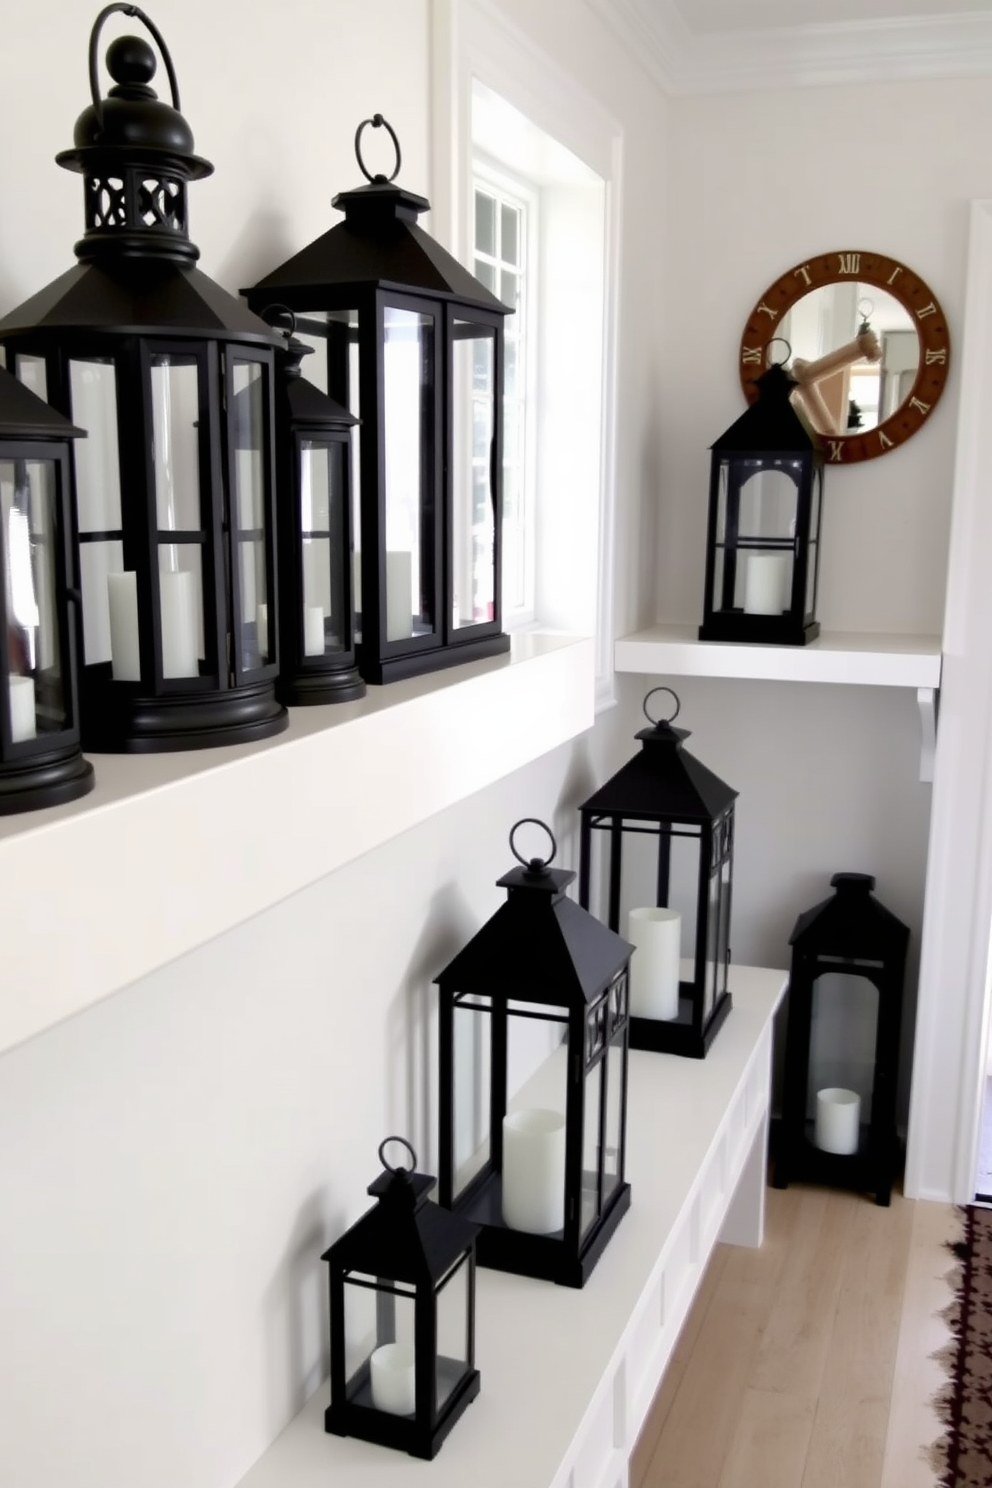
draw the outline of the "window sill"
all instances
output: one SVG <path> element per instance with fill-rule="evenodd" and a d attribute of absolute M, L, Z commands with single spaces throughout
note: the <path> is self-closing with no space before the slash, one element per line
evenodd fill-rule
<path fill-rule="evenodd" d="M 0 996 L 0 1052 L 23 1042 L 269 907 L 585 731 L 594 723 L 594 645 L 587 637 L 529 634 L 514 637 L 510 655 L 373 689 L 360 702 L 291 710 L 289 729 L 279 737 L 253 745 L 161 755 L 93 755 L 96 789 L 80 802 L 0 820 L 0 900 L 4 908 L 3 992 Z"/>

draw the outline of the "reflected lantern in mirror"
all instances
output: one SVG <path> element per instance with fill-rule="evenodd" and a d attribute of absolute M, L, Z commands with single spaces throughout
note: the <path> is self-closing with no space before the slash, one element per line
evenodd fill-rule
<path fill-rule="evenodd" d="M 480 1265 L 576 1287 L 583 1286 L 630 1203 L 630 1188 L 625 1179 L 629 944 L 586 913 L 564 892 L 576 875 L 549 867 L 555 852 L 554 838 L 544 824 L 528 819 L 512 828 L 510 847 L 520 864 L 497 882 L 508 891 L 506 901 L 439 975 L 439 1203 L 481 1226 L 477 1247 Z M 529 824 L 543 828 L 553 846 L 549 858 L 522 858 L 513 842 L 518 831 Z"/>
<path fill-rule="evenodd" d="M 758 398 L 712 446 L 704 595 L 704 618 L 699 630 L 699 640 L 804 646 L 820 633 L 816 615 L 824 459 L 820 440 L 791 398 L 797 384 L 777 362 L 756 379 Z"/>
<path fill-rule="evenodd" d="M 297 316 L 297 334 L 317 349 L 312 380 L 362 421 L 357 439 L 358 491 L 356 610 L 359 672 L 370 683 L 382 683 L 509 651 L 501 625 L 504 319 L 510 310 L 416 223 L 430 202 L 392 183 L 399 169 L 399 147 L 390 125 L 379 114 L 359 125 L 355 154 L 369 184 L 334 197 L 345 219 L 243 293 L 258 311 L 277 301 Z M 387 129 L 396 149 L 396 167 L 391 178 L 367 172 L 359 145 L 368 124 Z"/>
<path fill-rule="evenodd" d="M 650 726 L 637 732 L 642 749 L 581 805 L 579 902 L 636 945 L 631 963 L 630 1047 L 702 1059 L 732 1008 L 729 980 L 735 810 L 736 792 L 683 747 L 689 731 L 673 727 L 680 701 L 670 688 L 660 687 L 649 692 L 642 705 Z M 676 702 L 672 718 L 655 722 L 647 706 L 651 697 L 666 691 Z"/>
<path fill-rule="evenodd" d="M 83 434 L 37 395 L 0 367 L 0 587 L 5 640 L 0 649 L 0 816 L 73 801 L 93 788 L 93 769 L 80 752 L 76 664 L 75 593 L 70 583 L 69 442 Z"/>
<path fill-rule="evenodd" d="M 420 1458 L 432 1459 L 457 1420 L 479 1393 L 480 1375 L 475 1366 L 475 1225 L 428 1200 L 435 1179 L 416 1170 L 417 1156 L 405 1138 L 389 1137 L 378 1147 L 383 1170 L 367 1190 L 378 1202 L 330 1246 L 322 1258 L 329 1266 L 331 1401 L 325 1411 L 325 1431 L 398 1449 Z M 407 1148 L 412 1166 L 390 1166 L 385 1150 L 394 1144 Z"/>
<path fill-rule="evenodd" d="M 110 751 L 172 750 L 260 740 L 285 728 L 288 716 L 274 694 L 277 663 L 272 630 L 260 635 L 257 618 L 275 605 L 272 393 L 273 357 L 282 337 L 194 266 L 199 253 L 187 234 L 187 185 L 212 173 L 211 164 L 193 153 L 193 135 L 181 111 L 172 59 L 152 21 L 131 5 L 111 4 L 100 13 L 90 36 L 91 103 L 76 120 L 73 147 L 57 156 L 58 165 L 83 175 L 86 229 L 75 249 L 79 263 L 0 321 L 0 335 L 11 370 L 88 433 L 74 450 L 73 573 L 80 592 L 80 709 L 83 746 Z M 159 100 L 150 83 L 157 69 L 153 49 L 137 36 L 118 36 L 105 55 L 113 84 L 105 98 L 98 90 L 98 40 L 104 21 L 117 10 L 141 18 L 155 39 L 169 75 L 173 104 Z"/>

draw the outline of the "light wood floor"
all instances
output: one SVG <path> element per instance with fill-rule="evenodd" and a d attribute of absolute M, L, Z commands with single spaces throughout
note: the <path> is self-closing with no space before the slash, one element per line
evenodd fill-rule
<path fill-rule="evenodd" d="M 631 1461 L 630 1488 L 933 1488 L 935 1480 L 922 1451 L 941 1431 L 928 1402 L 945 1376 L 930 1355 L 948 1339 L 946 1327 L 936 1316 L 951 1298 L 947 1275 L 953 1261 L 943 1243 L 960 1232 L 960 1220 L 951 1206 L 909 1201 L 894 1193 L 891 1208 L 880 1208 L 868 1197 L 795 1185 L 784 1191 L 769 1189 L 765 1243 L 759 1251 L 718 1245 Z"/>

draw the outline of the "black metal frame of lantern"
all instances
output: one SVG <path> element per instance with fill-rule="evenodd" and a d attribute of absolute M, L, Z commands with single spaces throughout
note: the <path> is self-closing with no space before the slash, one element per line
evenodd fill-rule
<path fill-rule="evenodd" d="M 382 683 L 508 651 L 510 642 L 501 629 L 504 323 L 508 308 L 416 224 L 430 202 L 393 184 L 400 165 L 400 149 L 391 126 L 378 114 L 358 126 L 355 156 L 369 184 L 334 196 L 333 205 L 346 213 L 343 221 L 242 293 L 259 312 L 275 300 L 296 312 L 300 334 L 320 345 L 329 394 L 361 417 L 358 531 L 360 558 L 358 665 L 367 682 Z M 360 152 L 361 134 L 367 125 L 386 127 L 396 149 L 396 166 L 391 177 L 369 175 Z"/>
<path fill-rule="evenodd" d="M 699 640 L 788 645 L 806 645 L 820 633 L 816 615 L 824 459 L 820 438 L 790 400 L 796 385 L 782 364 L 774 363 L 756 381 L 759 396 L 712 447 L 703 621 L 699 629 Z"/>
<path fill-rule="evenodd" d="M 583 1286 L 630 1203 L 630 1186 L 625 1180 L 628 1043 L 627 974 L 631 948 L 564 894 L 575 873 L 550 868 L 557 846 L 546 825 L 528 817 L 510 832 L 511 851 L 521 864 L 497 881 L 508 890 L 506 901 L 435 980 L 439 988 L 439 1203 L 479 1225 L 478 1264 L 575 1287 Z M 552 841 L 551 857 L 525 860 L 512 844 L 515 831 L 527 822 L 543 827 Z M 534 1067 L 516 1090 L 510 1088 L 529 1061 Z M 537 1107 L 519 1105 L 521 1096 L 541 1102 Z"/>
<path fill-rule="evenodd" d="M 732 1007 L 729 980 L 735 801 L 738 793 L 682 747 L 689 732 L 672 726 L 681 704 L 672 689 L 659 686 L 648 693 L 642 706 L 651 726 L 636 733 L 642 749 L 581 805 L 579 902 L 588 909 L 593 889 L 593 842 L 606 837 L 607 857 L 603 878 L 606 900 L 605 923 L 618 931 L 624 890 L 624 845 L 646 837 L 657 839 L 657 858 L 652 871 L 651 895 L 657 908 L 675 908 L 671 901 L 682 891 L 680 934 L 691 947 L 690 975 L 678 953 L 678 1013 L 671 1019 L 637 1013 L 637 952 L 632 960 L 630 1038 L 631 1048 L 703 1058 Z M 676 702 L 672 719 L 655 722 L 648 710 L 648 701 L 656 692 L 669 692 Z M 673 845 L 678 855 L 673 874 Z"/>
<path fill-rule="evenodd" d="M 0 648 L 0 816 L 73 801 L 93 789 L 93 770 L 80 751 L 74 619 L 70 610 L 77 597 L 69 584 L 69 445 L 83 432 L 0 367 L 0 612 L 4 620 L 4 643 Z"/>
<path fill-rule="evenodd" d="M 433 1458 L 456 1421 L 479 1393 L 480 1375 L 474 1366 L 476 1226 L 427 1200 L 434 1178 L 416 1171 L 416 1153 L 404 1138 L 390 1137 L 378 1147 L 384 1170 L 367 1190 L 378 1201 L 322 1257 L 329 1265 L 331 1401 L 325 1412 L 325 1431 L 391 1447 L 421 1458 Z M 390 1142 L 399 1142 L 411 1153 L 412 1169 L 390 1167 L 383 1152 Z M 378 1353 L 386 1348 L 405 1351 L 399 1360 Z M 455 1343 L 456 1354 L 442 1352 Z"/>
<path fill-rule="evenodd" d="M 114 751 L 155 751 L 237 743 L 267 737 L 285 728 L 288 718 L 275 696 L 276 676 L 272 382 L 275 350 L 283 338 L 194 266 L 199 253 L 187 232 L 187 183 L 210 174 L 213 166 L 193 153 L 193 136 L 181 113 L 173 62 L 155 25 L 134 5 L 110 4 L 98 16 L 89 39 L 91 102 L 76 122 L 73 148 L 56 156 L 58 164 L 84 176 L 86 232 L 75 248 L 80 263 L 0 321 L 0 336 L 13 371 L 90 434 L 74 452 L 73 570 L 81 595 L 80 731 L 84 748 Z M 99 97 L 96 42 L 105 19 L 118 10 L 142 20 L 158 44 L 172 88 L 171 108 L 147 84 L 157 68 L 152 48 L 140 37 L 120 37 L 107 48 L 107 65 L 117 85 Z M 230 409 L 250 404 L 252 449 L 238 448 Z"/>
<path fill-rule="evenodd" d="M 860 873 L 837 873 L 829 880 L 836 893 L 799 916 L 790 939 L 792 958 L 789 985 L 782 1116 L 774 1128 L 774 1186 L 784 1188 L 795 1179 L 874 1193 L 879 1206 L 888 1206 L 899 1161 L 896 1109 L 902 1006 L 909 928 L 873 897 L 874 876 Z M 831 1003 L 828 987 L 821 1002 L 815 987 L 820 977 L 829 975 L 870 984 L 876 994 L 870 1119 L 859 1120 L 863 1107 L 851 1102 L 850 1119 L 832 1132 L 830 1104 L 824 1113 L 828 1151 L 819 1147 L 816 1117 L 810 1115 L 810 1066 L 813 1053 L 814 997 L 817 1018 L 829 1019 L 838 999 Z M 861 1097 L 861 1091 L 828 1086 L 823 1094 Z M 850 1078 L 850 1052 L 837 1062 L 843 1076 Z M 863 1022 L 864 995 L 857 997 Z M 852 989 L 863 995 L 866 987 Z"/>
<path fill-rule="evenodd" d="M 314 705 L 355 700 L 367 691 L 356 666 L 352 560 L 351 431 L 359 421 L 302 375 L 302 359 L 314 350 L 295 337 L 295 314 L 284 307 L 268 307 L 263 318 L 273 324 L 282 311 L 292 321 L 276 369 L 277 512 L 280 661 L 277 695 L 285 705 Z"/>

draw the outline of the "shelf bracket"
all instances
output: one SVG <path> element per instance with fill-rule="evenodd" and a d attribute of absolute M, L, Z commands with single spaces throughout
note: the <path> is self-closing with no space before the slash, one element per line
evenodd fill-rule
<path fill-rule="evenodd" d="M 934 760 L 939 689 L 930 687 L 917 688 L 917 699 L 920 716 L 921 736 L 920 773 L 919 777 L 922 782 L 932 782 L 934 773 Z"/>

